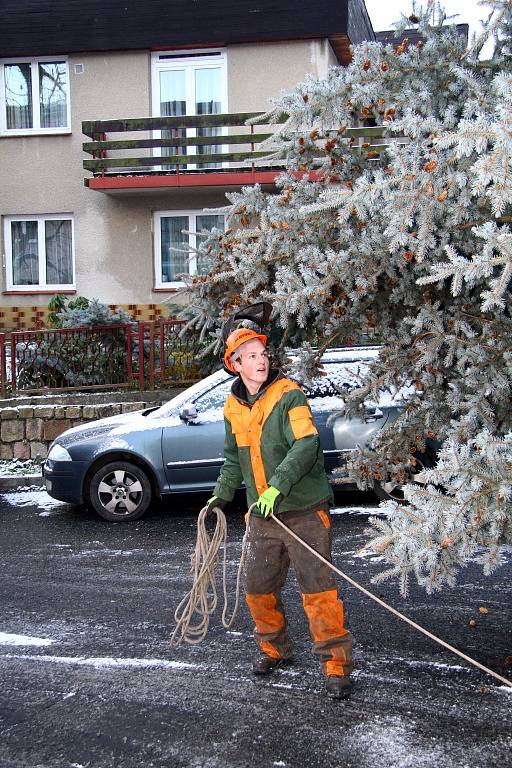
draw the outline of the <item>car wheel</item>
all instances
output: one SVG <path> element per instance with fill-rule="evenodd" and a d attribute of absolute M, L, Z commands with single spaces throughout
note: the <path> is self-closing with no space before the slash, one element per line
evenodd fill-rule
<path fill-rule="evenodd" d="M 140 468 L 132 463 L 120 461 L 106 464 L 99 468 L 91 478 L 89 485 L 89 499 L 92 506 L 97 513 L 106 520 L 118 522 L 136 520 L 143 516 L 148 508 L 152 498 L 152 488 L 146 473 Z"/>
<path fill-rule="evenodd" d="M 399 483 L 398 481 L 391 478 L 386 482 L 380 483 L 375 482 L 374 491 L 377 497 L 382 501 L 393 500 L 399 502 L 404 502 L 403 486 L 406 483 L 415 482 L 415 476 L 420 473 L 423 469 L 427 469 L 431 468 L 435 465 L 435 461 L 427 454 L 422 453 L 414 456 L 415 461 L 415 465 L 410 467 L 405 480 L 404 484 Z"/>

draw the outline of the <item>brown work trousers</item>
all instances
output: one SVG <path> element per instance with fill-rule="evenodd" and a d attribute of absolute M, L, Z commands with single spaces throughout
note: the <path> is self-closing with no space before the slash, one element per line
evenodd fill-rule
<path fill-rule="evenodd" d="M 273 520 L 250 514 L 248 524 L 246 564 L 246 600 L 255 625 L 255 639 L 261 651 L 273 658 L 291 658 L 293 651 L 281 597 L 281 591 L 286 579 L 290 562 L 293 566 L 300 588 L 313 642 L 313 653 L 320 658 L 326 675 L 348 676 L 352 669 L 351 659 L 352 638 L 350 632 L 345 628 L 343 604 L 338 596 L 336 580 L 334 573 Z M 285 513 L 281 519 L 296 534 L 327 559 L 331 561 L 331 543 L 330 520 L 328 512 L 322 510 L 314 512 Z"/>

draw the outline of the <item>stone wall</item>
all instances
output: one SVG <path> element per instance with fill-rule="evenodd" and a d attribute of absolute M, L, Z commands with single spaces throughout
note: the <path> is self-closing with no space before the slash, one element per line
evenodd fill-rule
<path fill-rule="evenodd" d="M 16 458 L 26 460 L 46 457 L 50 443 L 63 432 L 69 428 L 97 419 L 134 411 L 161 404 L 157 402 L 128 401 L 117 403 L 77 405 L 24 405 L 0 408 L 0 460 Z"/>

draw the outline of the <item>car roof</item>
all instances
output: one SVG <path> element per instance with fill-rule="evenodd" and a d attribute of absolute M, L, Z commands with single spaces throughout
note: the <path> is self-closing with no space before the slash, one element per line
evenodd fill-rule
<path fill-rule="evenodd" d="M 177 395 L 161 407 L 167 410 L 169 414 L 174 413 L 183 405 L 194 401 L 202 394 L 216 385 L 229 380 L 234 380 L 234 377 L 221 369 L 206 377 Z M 328 349 L 322 356 L 322 364 L 347 364 L 355 362 L 372 361 L 377 357 L 381 347 L 376 345 L 370 346 L 349 347 Z M 289 357 L 293 358 L 294 354 L 294 350 L 285 350 Z"/>

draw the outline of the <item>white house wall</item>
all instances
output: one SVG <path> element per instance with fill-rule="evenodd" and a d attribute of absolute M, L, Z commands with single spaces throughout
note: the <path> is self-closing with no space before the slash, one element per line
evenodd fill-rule
<path fill-rule="evenodd" d="M 87 189 L 84 185 L 83 161 L 81 123 L 85 120 L 143 117 L 151 115 L 151 54 L 147 51 L 74 55 L 69 57 L 71 120 L 71 134 L 51 136 L 0 137 L 0 212 L 2 216 L 59 213 L 74 214 L 76 292 L 112 304 L 144 304 L 161 302 L 166 295 L 154 292 L 154 269 L 152 224 L 154 211 L 199 209 L 224 204 L 223 192 L 170 190 L 155 194 L 140 191 L 114 196 Z M 322 78 L 335 60 L 329 42 L 320 40 L 261 44 L 234 45 L 227 48 L 228 84 L 228 112 L 266 110 L 269 97 L 293 86 L 307 74 Z M 50 296 L 35 292 L 28 294 L 5 294 L 5 265 L 3 266 L 0 309 L 15 305 L 19 307 L 46 306 Z M 76 64 L 84 65 L 81 74 L 74 73 Z"/>

